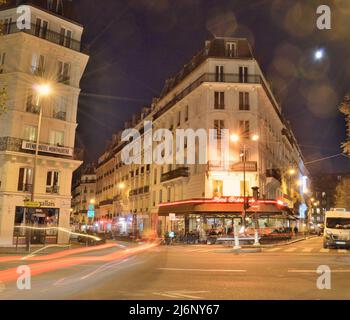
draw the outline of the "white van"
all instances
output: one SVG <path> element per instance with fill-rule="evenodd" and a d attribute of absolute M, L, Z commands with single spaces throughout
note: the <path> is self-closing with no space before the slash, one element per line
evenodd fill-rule
<path fill-rule="evenodd" d="M 350 213 L 344 209 L 332 209 L 334 210 L 326 213 L 325 223 L 324 238 L 324 248 L 335 247 L 341 247 L 350 248 Z"/>

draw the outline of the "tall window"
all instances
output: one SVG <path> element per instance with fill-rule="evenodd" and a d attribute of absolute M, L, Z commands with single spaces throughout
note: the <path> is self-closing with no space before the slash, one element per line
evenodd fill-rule
<path fill-rule="evenodd" d="M 185 121 L 186 123 L 189 119 L 189 106 L 186 106 L 185 111 Z"/>
<path fill-rule="evenodd" d="M 240 181 L 240 186 L 241 196 L 249 196 L 250 192 L 249 185 L 249 181 L 245 181 L 245 184 L 244 181 Z"/>
<path fill-rule="evenodd" d="M 6 54 L 7 53 L 4 52 L 0 53 L 0 73 L 3 73 L 4 71 L 5 62 Z"/>
<path fill-rule="evenodd" d="M 61 61 L 59 61 L 58 64 L 57 77 L 58 81 L 62 83 L 69 84 L 70 78 L 70 69 L 71 67 L 69 63 L 65 63 Z"/>
<path fill-rule="evenodd" d="M 245 138 L 249 138 L 250 134 L 250 122 L 248 121 L 241 121 L 239 122 L 239 126 L 240 134 Z"/>
<path fill-rule="evenodd" d="M 47 172 L 46 191 L 48 193 L 59 193 L 59 184 L 60 172 L 56 171 L 49 171 Z"/>
<path fill-rule="evenodd" d="M 67 112 L 67 98 L 64 96 L 59 96 L 57 99 L 57 103 L 54 110 L 54 115 L 53 113 L 54 118 L 65 121 L 66 120 Z"/>
<path fill-rule="evenodd" d="M 72 38 L 72 31 L 64 28 L 61 28 L 60 35 L 60 45 L 64 46 L 68 48 L 72 47 L 71 46 Z"/>
<path fill-rule="evenodd" d="M 38 37 L 45 38 L 47 37 L 48 27 L 48 21 L 43 20 L 39 18 L 37 18 L 35 28 L 35 35 Z"/>
<path fill-rule="evenodd" d="M 225 93 L 223 92 L 215 92 L 214 95 L 214 108 L 217 109 L 225 109 Z"/>
<path fill-rule="evenodd" d="M 45 58 L 43 55 L 33 54 L 32 59 L 32 73 L 37 76 L 43 76 L 45 71 Z"/>
<path fill-rule="evenodd" d="M 33 179 L 33 169 L 31 168 L 20 168 L 19 170 L 18 187 L 18 191 L 26 192 L 30 192 L 32 191 Z"/>
<path fill-rule="evenodd" d="M 239 95 L 239 110 L 243 111 L 247 111 L 250 110 L 250 99 L 249 92 L 240 92 Z"/>
<path fill-rule="evenodd" d="M 35 126 L 25 125 L 24 128 L 24 140 L 28 141 L 35 142 L 37 138 L 37 127 Z"/>
<path fill-rule="evenodd" d="M 50 132 L 50 143 L 51 145 L 60 146 L 64 146 L 64 132 L 60 131 L 57 131 L 53 130 L 51 131 Z"/>
<path fill-rule="evenodd" d="M 236 57 L 237 53 L 237 44 L 234 42 L 227 42 L 226 45 L 226 56 L 229 57 Z"/>
<path fill-rule="evenodd" d="M 216 74 L 215 81 L 218 82 L 224 82 L 224 66 L 216 66 Z"/>
<path fill-rule="evenodd" d="M 225 129 L 224 128 L 224 120 L 214 120 L 214 128 L 216 131 L 216 139 L 219 139 L 220 140 L 222 136 L 221 130 Z"/>
<path fill-rule="evenodd" d="M 178 127 L 181 126 L 181 111 L 178 112 L 177 121 L 177 125 Z"/>
<path fill-rule="evenodd" d="M 162 188 L 159 192 L 159 203 L 161 204 L 163 201 L 163 197 Z"/>
<path fill-rule="evenodd" d="M 213 188 L 214 196 L 222 196 L 223 194 L 223 181 L 221 180 L 214 180 L 213 183 Z"/>
<path fill-rule="evenodd" d="M 248 83 L 248 67 L 241 66 L 240 68 L 239 66 L 239 82 L 242 83 Z"/>

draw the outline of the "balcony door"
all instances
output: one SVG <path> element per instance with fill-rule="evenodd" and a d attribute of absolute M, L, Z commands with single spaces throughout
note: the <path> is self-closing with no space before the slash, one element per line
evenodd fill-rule
<path fill-rule="evenodd" d="M 46 39 L 48 31 L 48 21 L 44 20 L 40 18 L 37 18 L 36 23 L 35 30 L 35 34 L 38 38 L 39 37 Z"/>
<path fill-rule="evenodd" d="M 248 67 L 242 66 L 240 66 L 239 69 L 239 82 L 242 83 L 248 83 L 248 74 L 249 72 Z"/>

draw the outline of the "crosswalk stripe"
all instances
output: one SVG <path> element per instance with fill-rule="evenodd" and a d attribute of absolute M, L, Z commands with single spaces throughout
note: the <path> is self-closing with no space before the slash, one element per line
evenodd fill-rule
<path fill-rule="evenodd" d="M 312 252 L 314 248 L 310 247 L 312 248 L 305 248 L 301 251 L 304 253 L 308 253 Z"/>
<path fill-rule="evenodd" d="M 293 252 L 297 250 L 297 249 L 295 246 L 294 248 L 290 248 L 285 250 L 285 252 Z"/>
<path fill-rule="evenodd" d="M 338 253 L 348 253 L 348 251 L 343 249 L 338 249 Z"/>
<path fill-rule="evenodd" d="M 328 249 L 322 248 L 320 251 L 320 253 L 329 253 L 330 251 L 330 249 Z"/>
<path fill-rule="evenodd" d="M 275 252 L 281 250 L 281 248 L 274 248 L 270 249 L 267 249 L 266 252 Z"/>

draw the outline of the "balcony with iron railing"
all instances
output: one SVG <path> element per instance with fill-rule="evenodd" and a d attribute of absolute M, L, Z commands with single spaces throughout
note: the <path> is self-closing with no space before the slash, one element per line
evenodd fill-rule
<path fill-rule="evenodd" d="M 59 190 L 60 190 L 59 186 L 55 185 L 53 186 L 46 186 L 46 193 L 51 194 L 59 194 Z"/>
<path fill-rule="evenodd" d="M 150 187 L 148 186 L 144 186 L 146 187 L 143 187 L 131 190 L 129 193 L 129 195 L 130 197 L 149 193 L 150 189 Z"/>
<path fill-rule="evenodd" d="M 27 103 L 26 110 L 27 113 L 31 113 L 37 115 L 41 114 L 40 113 L 40 107 L 31 103 Z"/>
<path fill-rule="evenodd" d="M 181 167 L 176 169 L 163 174 L 162 173 L 161 179 L 161 183 L 165 182 L 179 178 L 185 178 L 189 177 L 189 168 L 187 167 Z"/>
<path fill-rule="evenodd" d="M 53 114 L 53 118 L 64 121 L 66 121 L 66 119 L 67 113 L 63 111 L 54 111 Z"/>
<path fill-rule="evenodd" d="M 220 75 L 220 79 L 218 79 L 218 75 L 215 73 L 205 73 L 193 82 L 187 87 L 179 93 L 175 95 L 173 99 L 172 99 L 155 114 L 154 118 L 156 119 L 167 111 L 197 88 L 204 83 L 209 82 L 237 83 L 256 84 L 263 84 L 263 78 L 259 75 L 253 75 L 231 74 L 224 74 Z"/>
<path fill-rule="evenodd" d="M 21 192 L 27 192 L 29 193 L 33 191 L 33 184 L 31 183 L 25 183 L 23 184 L 19 184 L 18 187 L 18 191 Z"/>
<path fill-rule="evenodd" d="M 282 180 L 282 177 L 281 170 L 277 169 L 268 169 L 266 172 L 266 177 L 268 178 L 272 178 L 280 182 L 281 184 Z"/>
<path fill-rule="evenodd" d="M 0 137 L 0 151 L 7 152 L 19 152 L 23 153 L 34 154 L 36 150 L 31 150 L 23 149 L 22 147 L 25 140 L 17 138 L 9 137 Z M 73 151 L 73 156 L 72 156 L 61 154 L 50 153 L 49 155 L 50 157 L 61 158 L 65 158 L 82 161 L 84 157 L 84 149 L 80 149 L 76 148 Z M 39 154 L 44 154 L 44 153 L 39 150 Z M 70 148 L 68 147 L 64 147 L 68 149 Z M 46 144 L 44 143 L 39 143 L 42 144 Z"/>
<path fill-rule="evenodd" d="M 23 32 L 39 38 L 44 39 L 52 43 L 80 52 L 81 50 L 81 42 L 73 39 L 70 37 L 64 36 L 61 34 L 38 26 L 34 24 L 30 24 L 30 29 L 20 29 L 17 27 L 17 23 L 13 23 L 4 25 L 1 31 L 4 35 L 9 34 L 13 34 Z"/>
<path fill-rule="evenodd" d="M 100 207 L 109 205 L 113 205 L 113 199 L 107 199 L 102 201 L 99 203 L 99 205 Z"/>

